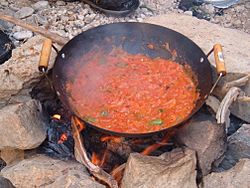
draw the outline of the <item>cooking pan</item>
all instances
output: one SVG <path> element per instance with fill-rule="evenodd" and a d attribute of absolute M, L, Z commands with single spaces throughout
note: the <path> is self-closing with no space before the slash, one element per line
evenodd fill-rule
<path fill-rule="evenodd" d="M 191 68 L 197 83 L 197 90 L 199 93 L 199 98 L 196 102 L 195 106 L 189 116 L 181 122 L 175 124 L 174 127 L 184 122 L 200 109 L 212 88 L 212 71 L 206 54 L 192 41 L 183 35 L 173 30 L 156 25 L 144 23 L 114 23 L 93 28 L 82 33 L 70 40 L 61 50 L 56 58 L 53 70 L 53 83 L 57 94 L 61 101 L 67 109 L 71 110 L 72 113 L 84 121 L 83 115 L 78 108 L 80 101 L 75 101 L 70 89 L 67 89 L 67 84 L 74 84 L 74 81 L 79 73 L 79 68 L 85 64 L 90 57 L 86 57 L 88 54 L 92 54 L 94 58 L 96 51 L 103 51 L 104 56 L 109 54 L 111 50 L 118 48 L 123 50 L 130 54 L 143 54 L 152 58 L 158 58 L 171 59 L 173 55 L 171 52 L 175 50 L 177 55 L 175 58 L 175 62 L 182 64 L 187 64 Z M 162 129 L 157 131 L 144 133 L 127 133 L 110 131 L 99 127 L 92 123 L 84 122 L 89 126 L 91 126 L 104 132 L 121 136 L 147 136 L 162 131 L 166 131 L 166 129 Z M 220 76 L 226 74 L 223 65 L 224 62 L 220 47 L 215 49 L 215 58 L 219 68 Z M 154 46 L 153 49 L 147 47 L 149 44 Z M 163 48 L 164 44 L 168 44 L 168 48 Z"/>

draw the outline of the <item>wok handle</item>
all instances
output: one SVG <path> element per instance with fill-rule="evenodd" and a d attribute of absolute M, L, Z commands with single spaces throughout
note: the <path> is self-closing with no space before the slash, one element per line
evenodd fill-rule
<path fill-rule="evenodd" d="M 52 49 L 52 40 L 47 38 L 46 38 L 43 43 L 42 49 L 39 62 L 39 66 L 38 67 L 39 71 L 45 73 L 47 71 L 49 63 L 51 51 Z"/>
<path fill-rule="evenodd" d="M 215 61 L 216 65 L 216 69 L 217 73 L 219 76 L 223 76 L 226 75 L 226 71 L 225 62 L 223 54 L 222 45 L 220 44 L 215 44 L 213 47 Z"/>

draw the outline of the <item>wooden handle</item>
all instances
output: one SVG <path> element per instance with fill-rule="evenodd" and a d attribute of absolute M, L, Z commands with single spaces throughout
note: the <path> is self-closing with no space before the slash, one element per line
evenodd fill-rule
<path fill-rule="evenodd" d="M 49 63 L 50 56 L 52 47 L 52 40 L 47 38 L 44 41 L 40 57 L 39 65 L 38 67 L 39 71 L 44 72 L 47 70 Z"/>
<path fill-rule="evenodd" d="M 222 76 L 226 75 L 225 61 L 224 59 L 223 52 L 221 44 L 215 44 L 213 48 L 214 50 L 214 54 L 216 66 L 216 70 L 218 75 L 222 75 Z"/>

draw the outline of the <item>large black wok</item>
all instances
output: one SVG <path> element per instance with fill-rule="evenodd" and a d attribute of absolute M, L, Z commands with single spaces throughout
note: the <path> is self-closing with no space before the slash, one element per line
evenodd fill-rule
<path fill-rule="evenodd" d="M 177 54 L 176 62 L 183 64 L 185 63 L 189 65 L 197 78 L 197 89 L 199 92 L 200 96 L 196 103 L 196 105 L 189 117 L 184 120 L 185 121 L 201 108 L 212 86 L 211 67 L 206 55 L 204 53 L 196 44 L 182 34 L 167 28 L 155 25 L 143 23 L 116 23 L 114 24 L 104 25 L 86 31 L 75 37 L 66 44 L 59 53 L 56 59 L 53 71 L 53 82 L 57 93 L 60 99 L 65 106 L 72 111 L 72 113 L 82 119 L 84 119 L 82 115 L 78 110 L 78 105 L 71 93 L 71 91 L 67 89 L 67 83 L 73 83 L 79 70 L 79 66 L 83 65 L 86 61 L 83 61 L 84 57 L 88 52 L 102 49 L 107 54 L 114 48 L 121 48 L 131 54 L 144 54 L 153 58 L 159 57 L 168 59 L 172 58 L 170 51 L 176 50 Z M 157 132 L 152 132 L 141 134 L 125 134 L 121 132 L 111 132 L 89 124 L 89 125 L 110 133 L 125 136 L 136 136 L 152 134 Z M 161 47 L 168 42 L 170 50 Z M 147 47 L 148 43 L 154 45 L 154 50 Z M 166 129 L 157 131 L 158 132 Z"/>

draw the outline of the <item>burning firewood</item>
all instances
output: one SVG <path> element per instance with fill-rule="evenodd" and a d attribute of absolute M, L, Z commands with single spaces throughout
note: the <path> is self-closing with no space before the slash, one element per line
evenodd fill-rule
<path fill-rule="evenodd" d="M 78 127 L 80 127 L 80 131 L 84 125 L 85 124 L 82 124 L 78 118 L 74 117 L 72 117 L 72 129 L 75 145 L 74 150 L 75 148 L 75 154 L 76 160 L 88 168 L 89 171 L 98 179 L 105 182 L 106 183 L 112 188 L 118 188 L 118 185 L 115 179 L 109 174 L 99 167 L 93 164 L 88 157 L 87 154 L 86 150 L 83 144 L 83 140 Z"/>

